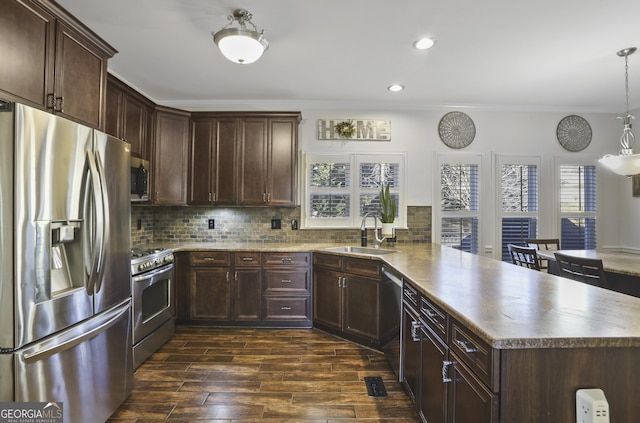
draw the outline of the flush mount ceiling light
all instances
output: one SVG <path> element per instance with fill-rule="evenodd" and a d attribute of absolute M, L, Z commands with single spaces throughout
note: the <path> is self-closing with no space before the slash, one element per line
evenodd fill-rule
<path fill-rule="evenodd" d="M 418 40 L 413 43 L 413 47 L 419 50 L 426 50 L 434 46 L 435 42 L 433 39 L 427 38 L 423 38 Z"/>
<path fill-rule="evenodd" d="M 398 92 L 404 90 L 405 87 L 403 85 L 399 84 L 393 84 L 389 86 L 388 85 L 387 89 L 392 92 Z"/>
<path fill-rule="evenodd" d="M 268 43 L 263 34 L 264 30 L 259 33 L 256 27 L 252 22 L 252 14 L 244 9 L 235 9 L 232 15 L 228 15 L 229 23 L 218 32 L 212 33 L 214 41 L 224 56 L 230 61 L 241 64 L 248 64 L 257 61 L 268 47 Z M 253 29 L 246 29 L 246 23 L 251 25 Z M 236 21 L 239 27 L 230 27 Z"/>
<path fill-rule="evenodd" d="M 625 78 L 626 106 L 625 115 L 617 118 L 623 120 L 623 132 L 620 139 L 621 149 L 619 155 L 605 155 L 599 162 L 617 174 L 627 176 L 635 175 L 640 173 L 640 154 L 633 154 L 633 146 L 635 142 L 635 137 L 632 131 L 631 121 L 635 117 L 629 113 L 629 94 L 628 71 L 628 56 L 632 54 L 636 51 L 636 47 L 630 47 L 617 52 L 617 55 L 625 58 Z"/>

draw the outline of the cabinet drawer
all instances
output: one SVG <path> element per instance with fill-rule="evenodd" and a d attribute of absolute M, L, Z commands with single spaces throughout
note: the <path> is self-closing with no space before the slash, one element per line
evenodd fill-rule
<path fill-rule="evenodd" d="M 494 379 L 494 371 L 497 367 L 494 361 L 497 360 L 497 356 L 489 345 L 460 324 L 460 323 L 452 319 L 450 347 L 461 359 L 476 375 L 480 379 L 489 387 L 493 387 L 494 381 L 497 386 L 497 377 Z"/>
<path fill-rule="evenodd" d="M 261 252 L 235 252 L 234 255 L 234 263 L 236 267 L 251 266 L 261 266 Z"/>
<path fill-rule="evenodd" d="M 309 311 L 310 297 L 306 296 L 307 297 L 264 297 L 265 311 L 264 320 L 310 320 Z"/>
<path fill-rule="evenodd" d="M 361 276 L 382 277 L 381 269 L 381 265 L 378 261 L 374 260 L 362 259 L 350 258 L 346 258 L 344 271 L 347 273 L 353 273 Z"/>
<path fill-rule="evenodd" d="M 309 266 L 309 253 L 263 253 L 263 264 L 266 268 L 266 266 Z"/>
<path fill-rule="evenodd" d="M 341 271 L 343 266 L 344 257 L 338 255 L 324 254 L 319 254 L 315 253 L 317 254 L 313 254 L 313 262 L 314 266 L 321 267 L 327 269 Z"/>
<path fill-rule="evenodd" d="M 283 270 L 272 269 L 268 270 L 264 270 L 263 277 L 266 294 L 273 293 L 293 292 L 304 293 L 310 293 L 309 274 L 309 269 L 281 269 Z"/>
<path fill-rule="evenodd" d="M 414 308 L 417 309 L 419 304 L 420 296 L 417 290 L 412 286 L 406 283 L 403 286 L 403 297 L 405 301 L 413 305 Z"/>
<path fill-rule="evenodd" d="M 424 297 L 421 297 L 419 310 L 421 319 L 439 335 L 443 340 L 447 341 L 447 318 L 448 316 L 444 311 Z"/>
<path fill-rule="evenodd" d="M 228 252 L 203 251 L 201 252 L 190 252 L 190 262 L 191 266 L 230 266 L 231 260 L 230 253 Z"/>

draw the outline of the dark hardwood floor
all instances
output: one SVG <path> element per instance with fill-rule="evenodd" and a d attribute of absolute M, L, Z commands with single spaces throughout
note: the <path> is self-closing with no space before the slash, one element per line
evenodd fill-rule
<path fill-rule="evenodd" d="M 403 423 L 419 422 L 410 400 L 401 387 L 383 354 L 314 329 L 237 329 L 178 326 L 174 337 L 136 370 L 134 391 L 108 422 L 110 423 L 190 422 L 205 423 L 255 423 L 259 422 L 298 423 L 394 422 Z M 389 396 L 369 398 L 364 380 L 365 376 L 381 376 Z"/>

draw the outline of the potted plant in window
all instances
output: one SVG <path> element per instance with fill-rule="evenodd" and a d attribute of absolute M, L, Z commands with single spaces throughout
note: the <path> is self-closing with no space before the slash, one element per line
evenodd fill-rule
<path fill-rule="evenodd" d="M 385 188 L 384 183 L 380 191 L 380 206 L 377 210 L 379 214 L 382 225 L 382 236 L 388 238 L 393 237 L 393 223 L 395 219 L 397 207 L 396 201 L 391 197 L 389 184 L 387 184 Z"/>

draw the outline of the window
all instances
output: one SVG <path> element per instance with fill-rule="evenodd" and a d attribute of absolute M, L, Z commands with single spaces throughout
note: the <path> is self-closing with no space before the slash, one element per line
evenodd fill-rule
<path fill-rule="evenodd" d="M 439 236 L 440 244 L 473 253 L 478 253 L 479 237 L 479 164 L 466 162 L 458 160 L 450 160 L 442 156 L 439 160 L 440 176 L 439 180 L 440 206 L 439 210 L 440 218 Z"/>
<path fill-rule="evenodd" d="M 304 199 L 302 206 L 303 224 L 305 228 L 349 228 L 360 227 L 362 217 L 369 211 L 377 214 L 376 210 L 379 206 L 379 193 L 382 186 L 389 186 L 391 195 L 397 201 L 397 215 L 393 225 L 400 228 L 406 225 L 406 209 L 403 204 L 404 154 L 362 155 L 358 154 L 342 155 L 315 155 L 309 154 L 304 157 L 306 179 Z M 368 221 L 367 225 L 372 227 L 372 221 Z"/>
<path fill-rule="evenodd" d="M 559 170 L 560 196 L 561 234 L 561 249 L 596 249 L 596 167 L 592 165 L 560 165 Z"/>
<path fill-rule="evenodd" d="M 498 157 L 499 191 L 500 195 L 499 220 L 501 224 L 501 255 L 503 261 L 511 261 L 507 244 L 525 245 L 524 239 L 537 238 L 538 214 L 538 165 L 535 159 Z"/>

